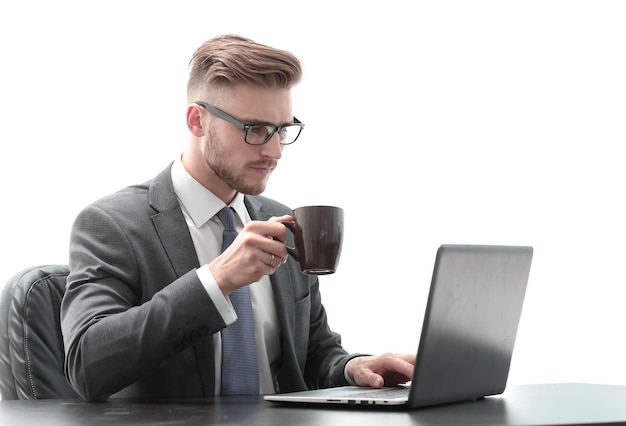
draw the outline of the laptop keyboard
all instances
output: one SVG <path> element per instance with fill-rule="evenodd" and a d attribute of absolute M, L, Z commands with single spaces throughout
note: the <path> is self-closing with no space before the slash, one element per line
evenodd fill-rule
<path fill-rule="evenodd" d="M 382 388 L 378 390 L 372 391 L 360 391 L 346 395 L 345 398 L 359 398 L 376 399 L 381 398 L 388 399 L 403 398 L 408 398 L 410 387 L 399 387 L 395 388 Z"/>

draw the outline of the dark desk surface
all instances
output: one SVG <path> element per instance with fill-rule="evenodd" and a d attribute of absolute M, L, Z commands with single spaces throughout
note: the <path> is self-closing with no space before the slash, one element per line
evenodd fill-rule
<path fill-rule="evenodd" d="M 406 425 L 537 425 L 626 424 L 626 386 L 579 384 L 544 384 L 536 385 L 510 386 L 504 395 L 475 401 L 408 411 L 387 407 L 296 407 L 279 405 L 254 397 L 233 397 L 209 399 L 150 402 L 111 399 L 100 404 L 71 400 L 0 401 L 0 426 L 12 426 L 135 425 L 251 425 L 258 426 L 321 425 L 325 426 L 340 425 L 376 426 L 385 425 L 401 426 Z"/>

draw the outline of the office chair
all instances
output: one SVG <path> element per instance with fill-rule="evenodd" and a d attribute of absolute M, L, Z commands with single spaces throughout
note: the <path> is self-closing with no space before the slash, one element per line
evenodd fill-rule
<path fill-rule="evenodd" d="M 65 378 L 63 370 L 64 358 L 64 350 L 60 327 L 60 305 L 65 289 L 69 269 L 67 265 L 47 265 L 28 268 L 13 276 L 5 285 L 0 296 L 0 394 L 3 400 L 20 399 L 65 399 L 78 397 Z"/>

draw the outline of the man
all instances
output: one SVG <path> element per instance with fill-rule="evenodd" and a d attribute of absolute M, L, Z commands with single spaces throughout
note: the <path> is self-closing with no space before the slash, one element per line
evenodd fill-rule
<path fill-rule="evenodd" d="M 369 356 L 349 355 L 341 346 L 339 335 L 329 329 L 316 277 L 302 274 L 297 262 L 289 258 L 284 245 L 288 237 L 282 221 L 291 220 L 290 208 L 261 196 L 286 144 L 296 141 L 304 125 L 292 115 L 291 89 L 301 79 L 301 66 L 296 56 L 231 34 L 206 41 L 193 55 L 188 86 L 187 124 L 191 141 L 181 156 L 150 182 L 124 189 L 85 208 L 76 218 L 70 241 L 70 273 L 61 312 L 66 356 L 66 376 L 80 395 L 87 400 L 101 400 L 110 397 L 193 397 L 239 393 L 273 393 L 352 384 L 378 387 L 403 383 L 412 378 L 414 355 L 391 355 Z M 236 337 L 236 357 L 226 351 L 228 334 L 250 319 L 252 339 Z M 224 386 L 239 372 L 244 379 L 255 378 L 249 387 L 227 392 Z M 238 232 L 233 242 L 222 252 L 222 233 L 228 221 L 235 223 Z M 234 295 L 246 294 L 247 306 L 252 305 L 253 317 L 248 319 L 231 300 Z M 250 367 L 242 361 L 250 349 L 253 353 Z M 239 359 L 232 374 L 225 366 Z M 223 210 L 235 215 L 229 220 L 220 216 Z"/>

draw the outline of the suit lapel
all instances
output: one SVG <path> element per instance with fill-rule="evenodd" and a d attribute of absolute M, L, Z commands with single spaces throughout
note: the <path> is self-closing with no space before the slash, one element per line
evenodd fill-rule
<path fill-rule="evenodd" d="M 186 223 L 173 187 L 171 176 L 171 165 L 153 179 L 150 186 L 149 199 L 150 204 L 156 211 L 152 218 L 156 231 L 178 278 L 191 270 L 200 266 L 190 233 Z"/>
<path fill-rule="evenodd" d="M 276 307 L 284 340 L 291 341 L 290 336 L 295 328 L 295 311 L 292 276 L 284 265 L 276 270 L 270 277 L 274 294 L 276 301 Z M 245 203 L 252 220 L 267 220 L 274 215 L 263 210 L 260 201 L 254 197 L 246 196 Z M 291 237 L 288 233 L 288 244 L 293 244 Z"/>
<path fill-rule="evenodd" d="M 295 273 L 291 270 L 295 262 L 293 259 L 289 259 L 287 264 L 280 266 L 270 277 L 280 326 L 282 362 L 278 370 L 274 385 L 277 392 L 293 391 L 307 389 L 299 373 L 300 369 L 294 343 L 295 339 L 294 333 L 296 328 L 295 301 L 293 277 Z M 252 220 L 267 220 L 274 215 L 263 210 L 260 202 L 255 198 L 246 196 L 246 205 Z M 288 233 L 287 243 L 293 246 L 294 242 L 292 235 Z M 295 266 L 297 271 L 299 266 Z"/>
<path fill-rule="evenodd" d="M 172 184 L 171 175 L 171 165 L 154 178 L 150 186 L 149 195 L 149 203 L 156 212 L 152 217 L 153 224 L 165 251 L 178 278 L 179 277 L 200 266 L 190 233 Z M 193 346 L 201 378 L 206 396 L 212 396 L 215 392 L 215 370 L 214 347 L 212 337 L 201 340 Z"/>

